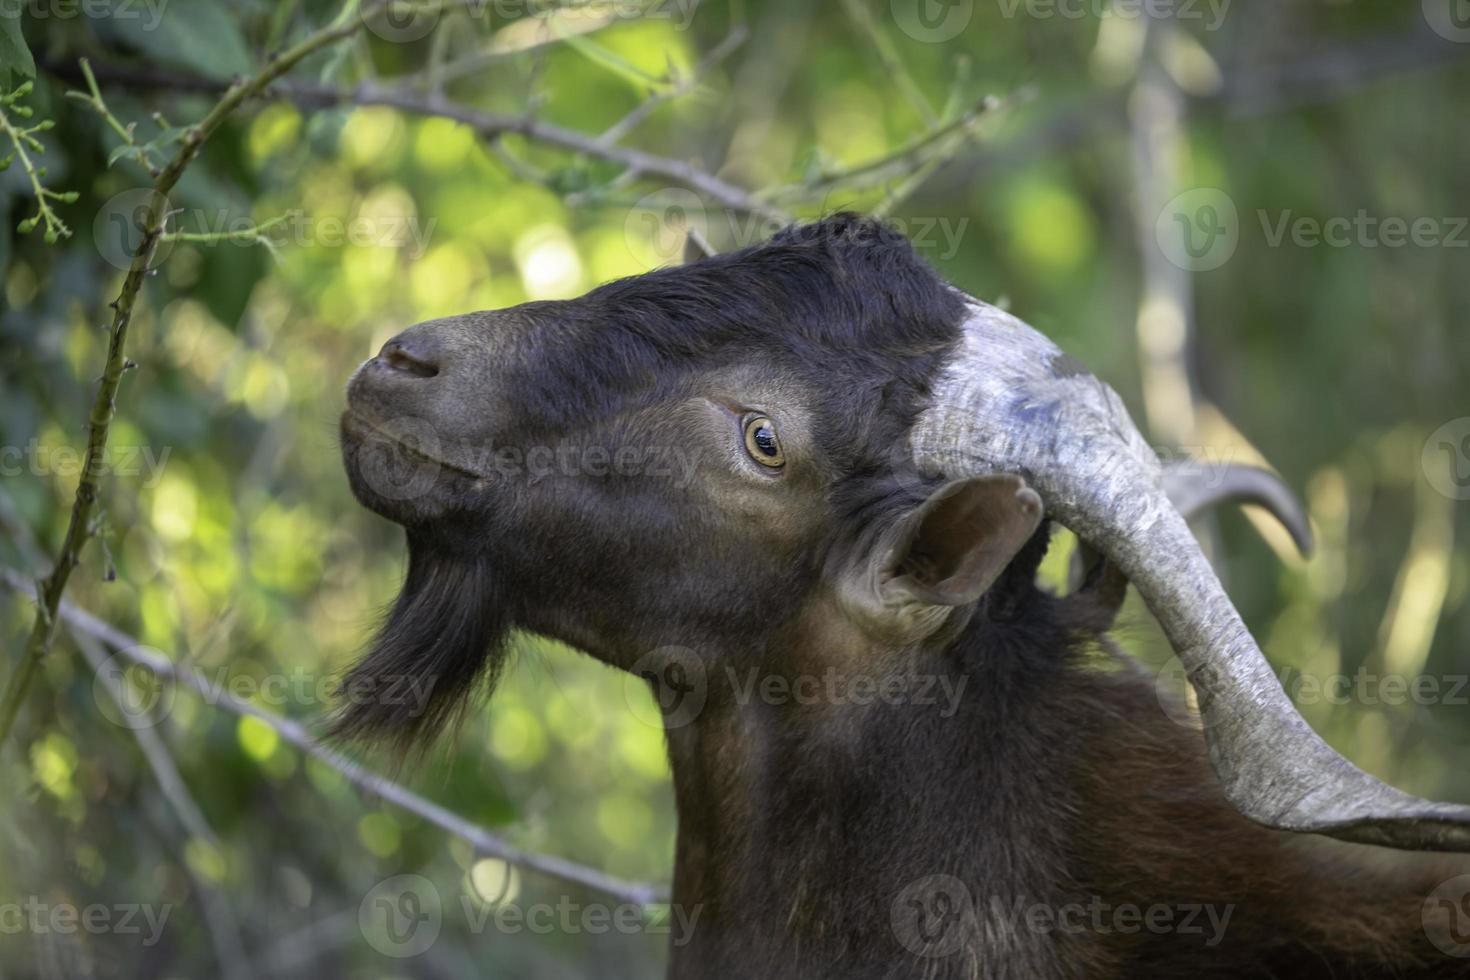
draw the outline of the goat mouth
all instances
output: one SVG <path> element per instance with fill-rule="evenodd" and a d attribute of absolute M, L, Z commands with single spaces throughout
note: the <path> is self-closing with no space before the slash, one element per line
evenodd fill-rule
<path fill-rule="evenodd" d="M 375 440 L 381 441 L 421 465 L 443 469 L 473 481 L 484 481 L 484 475 L 445 459 L 440 455 L 426 450 L 425 445 L 437 445 L 439 440 L 432 427 L 422 419 L 404 418 L 382 423 L 371 420 L 359 411 L 349 408 L 342 414 L 340 426 L 345 445 L 359 452 L 365 443 Z"/>

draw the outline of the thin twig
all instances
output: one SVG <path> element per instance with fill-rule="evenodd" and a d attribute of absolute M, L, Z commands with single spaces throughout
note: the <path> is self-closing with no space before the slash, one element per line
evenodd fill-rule
<path fill-rule="evenodd" d="M 65 96 L 92 109 L 123 142 L 127 155 L 133 157 L 150 175 L 157 176 L 160 167 L 153 161 L 149 146 L 138 144 L 135 137 L 136 123 L 123 124 L 111 111 L 102 96 L 88 59 L 83 58 L 79 60 L 79 67 L 88 88 L 88 93 L 70 91 Z"/>
<path fill-rule="evenodd" d="M 925 163 L 936 158 L 947 160 L 953 157 L 955 148 L 951 146 L 951 139 L 961 146 L 970 138 L 976 125 L 986 116 L 1029 100 L 1033 94 L 1032 90 L 1023 88 L 1002 99 L 989 95 L 975 102 L 962 114 L 916 136 L 893 150 L 854 165 L 827 171 L 808 181 L 774 188 L 759 195 L 763 200 L 783 203 L 806 199 L 834 188 L 856 189 L 878 185 L 898 177 L 910 175 Z"/>
<path fill-rule="evenodd" d="M 58 618 L 98 640 L 129 661 L 147 668 L 161 679 L 178 682 L 195 691 L 208 702 L 234 714 L 255 718 L 275 730 L 285 741 L 342 774 L 350 782 L 366 792 L 401 807 L 473 845 L 477 851 L 549 876 L 571 882 L 629 903 L 648 904 L 666 900 L 666 889 L 649 883 L 627 881 L 564 858 L 523 850 L 508 843 L 504 838 L 467 821 L 443 807 L 374 772 L 313 737 L 303 724 L 239 698 L 193 669 L 142 646 L 140 641 L 63 599 L 58 608 Z M 12 569 L 0 567 L 0 584 L 34 598 L 35 590 L 26 577 Z"/>
<path fill-rule="evenodd" d="M 618 142 L 639 125 L 661 105 L 692 90 L 700 80 L 745 42 L 749 33 L 743 25 L 737 25 L 722 41 L 708 52 L 692 69 L 688 74 L 679 78 L 667 89 L 653 93 L 601 133 L 597 140 L 600 145 L 610 145 Z"/>
<path fill-rule="evenodd" d="M 259 224 L 253 224 L 247 227 L 214 232 L 164 232 L 161 236 L 161 240 L 171 242 L 210 243 L 235 242 L 263 242 L 269 244 L 266 232 L 291 219 L 289 215 L 280 215 Z"/>
<path fill-rule="evenodd" d="M 54 212 L 49 199 L 70 203 L 76 201 L 79 195 L 75 192 L 57 192 L 46 188 L 42 182 L 47 170 L 35 164 L 30 154 L 44 152 L 44 146 L 34 135 L 51 129 L 54 125 L 53 120 L 45 120 L 30 126 L 15 122 L 11 116 L 26 120 L 32 116 L 34 110 L 18 102 L 32 91 L 33 82 L 27 81 L 14 91 L 0 96 L 0 129 L 13 145 L 13 151 L 0 162 L 0 171 L 6 169 L 14 158 L 18 157 L 36 200 L 38 212 L 32 217 L 18 223 L 17 230 L 24 234 L 34 229 L 38 222 L 45 221 L 45 240 L 51 244 L 71 235 L 71 230 Z"/>
<path fill-rule="evenodd" d="M 883 65 L 888 76 L 919 113 L 927 126 L 934 126 L 938 121 L 933 109 L 912 76 L 902 62 L 891 40 L 878 24 L 865 4 L 865 0 L 843 0 L 844 9 L 848 17 L 870 42 Z"/>

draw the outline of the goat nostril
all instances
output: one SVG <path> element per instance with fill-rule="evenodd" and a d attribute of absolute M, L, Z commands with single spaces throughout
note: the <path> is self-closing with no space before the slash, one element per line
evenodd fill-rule
<path fill-rule="evenodd" d="M 400 343 L 392 342 L 383 349 L 380 355 L 380 360 L 391 369 L 418 377 L 429 378 L 436 376 L 439 372 L 438 365 L 410 354 Z"/>

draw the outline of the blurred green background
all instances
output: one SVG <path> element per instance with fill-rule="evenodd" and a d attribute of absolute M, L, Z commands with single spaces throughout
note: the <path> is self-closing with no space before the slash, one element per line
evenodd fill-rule
<path fill-rule="evenodd" d="M 1358 764 L 1416 793 L 1469 802 L 1470 685 L 1470 435 L 1470 126 L 1470 29 L 1452 3 L 1176 3 L 1149 28 L 1130 4 L 1004 0 L 617 4 L 568 18 L 541 5 L 488 1 L 441 13 L 418 38 L 369 32 L 305 63 L 291 78 L 343 90 L 365 83 L 599 135 L 655 93 L 669 94 L 619 142 L 717 174 L 806 218 L 840 208 L 885 209 L 948 279 L 1028 319 L 1111 382 L 1164 446 L 1216 460 L 1264 457 L 1308 500 L 1319 550 L 1302 562 L 1276 529 L 1230 512 L 1205 529 L 1233 597 L 1289 682 L 1365 673 L 1343 697 L 1297 696 L 1310 722 Z M 404 564 L 400 531 L 355 505 L 339 465 L 335 427 L 346 377 L 393 333 L 424 318 L 573 294 L 676 259 L 683 217 L 722 247 L 753 242 L 772 227 L 670 181 L 514 134 L 488 141 L 457 122 L 384 107 L 308 107 L 270 98 L 252 102 L 216 135 L 171 197 L 181 231 L 219 232 L 288 215 L 267 246 L 246 241 L 173 243 L 142 293 L 111 441 L 119 472 L 104 483 L 105 521 L 67 593 L 74 602 L 266 709 L 313 723 L 326 708 L 318 681 L 346 667 L 395 593 Z M 650 976 L 660 974 L 669 936 L 648 930 L 474 929 L 466 909 L 614 901 L 487 857 L 405 810 L 367 797 L 257 721 L 244 721 L 184 689 L 163 693 L 167 716 L 155 728 L 211 834 L 181 820 L 65 630 L 0 758 L 0 903 L 168 905 L 160 936 L 0 927 L 0 976 Z M 179 79 L 230 79 L 337 12 L 330 3 L 200 0 L 94 5 L 39 0 L 8 10 L 39 66 L 28 104 L 57 127 L 42 134 L 46 186 L 80 195 L 56 209 L 75 234 L 54 246 L 14 229 L 35 207 L 20 165 L 0 173 L 0 514 L 0 563 L 35 576 L 65 530 L 90 405 L 136 196 L 151 180 L 96 114 L 63 94 L 78 87 L 77 58 L 92 58 L 110 109 L 145 141 L 204 114 L 215 101 Z M 578 653 L 526 635 L 502 689 L 449 743 L 398 775 L 413 789 L 522 846 L 644 881 L 668 881 L 675 821 L 662 736 L 645 693 Z M 358 912 L 378 881 L 412 872 L 433 881 L 446 909 L 438 941 L 413 959 L 385 957 Z M 1181 258 L 1169 232 L 1179 214 L 1202 236 L 1222 201 L 1234 209 L 1232 242 Z M 0 675 L 13 669 L 34 613 L 29 598 L 0 593 Z M 1152 665 L 1169 657 L 1144 609 L 1131 604 L 1120 637 Z M 924 140 L 988 95 L 998 101 L 956 140 Z M 1418 240 L 1393 244 L 1385 219 L 1428 219 Z M 1434 697 L 1395 696 L 1389 677 L 1434 679 Z M 14 50 L 0 46 L 11 89 L 26 76 Z M 1331 243 L 1311 240 L 1333 218 L 1354 223 Z M 899 153 L 877 183 L 849 176 Z"/>

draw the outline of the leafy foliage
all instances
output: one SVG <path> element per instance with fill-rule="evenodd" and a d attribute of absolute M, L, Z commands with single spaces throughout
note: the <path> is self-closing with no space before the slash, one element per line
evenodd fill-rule
<path fill-rule="evenodd" d="M 403 573 L 399 532 L 355 506 L 340 470 L 334 428 L 342 384 L 357 364 L 403 326 L 431 317 L 571 294 L 676 257 L 644 219 L 685 189 L 511 130 L 492 140 L 453 120 L 394 109 L 261 98 L 224 126 L 170 194 L 171 230 L 142 289 L 101 503 L 106 518 L 68 593 L 75 602 L 268 709 L 313 723 L 327 706 L 324 680 L 349 664 Z M 1436 429 L 1465 415 L 1470 288 L 1452 226 L 1470 211 L 1469 131 L 1452 123 L 1470 77 L 1469 46 L 1418 40 L 1418 6 L 1298 4 L 1231 12 L 1218 33 L 1183 21 L 1182 80 L 1223 73 L 1226 82 L 1188 94 L 1183 183 L 1224 189 L 1240 211 L 1240 245 L 1223 266 L 1191 275 L 1195 330 L 1187 364 L 1199 397 L 1199 441 L 1217 458 L 1260 453 L 1306 494 L 1321 541 L 1315 558 L 1286 563 L 1236 514 L 1220 518 L 1216 554 L 1245 617 L 1291 677 L 1436 677 L 1440 697 L 1298 698 L 1311 723 L 1361 765 L 1423 795 L 1464 799 L 1470 781 L 1449 759 L 1470 730 L 1451 694 L 1470 643 L 1470 510 L 1427 478 L 1424 451 Z M 596 137 L 693 72 L 742 16 L 751 40 L 638 122 L 620 144 L 706 168 L 800 215 L 882 205 L 953 282 L 1022 313 L 1141 406 L 1147 389 L 1137 336 L 1143 270 L 1126 108 L 1137 77 L 1136 21 L 1008 15 L 978 3 L 968 30 L 937 42 L 907 36 L 882 2 L 867 7 L 913 82 L 897 86 L 863 30 L 826 7 L 763 0 L 744 7 L 708 0 L 691 17 L 619 17 L 569 43 L 530 43 L 535 5 L 446 5 L 431 31 L 408 39 L 368 31 L 292 73 L 294 83 L 432 92 L 483 113 L 536 120 Z M 213 837 L 183 825 L 72 638 L 62 637 L 17 733 L 0 751 L 0 902 L 150 903 L 174 909 L 155 946 L 129 935 L 0 935 L 0 968 L 26 976 L 38 960 L 127 974 L 216 975 L 235 934 L 256 973 L 314 977 L 388 968 L 356 919 L 376 883 L 409 872 L 434 881 L 449 911 L 431 963 L 454 974 L 649 976 L 661 968 L 667 935 L 474 928 L 476 909 L 600 899 L 488 858 L 403 810 L 364 796 L 261 724 L 243 721 L 186 691 L 156 690 L 168 715 L 156 728 Z M 0 518 L 0 562 L 38 575 L 66 526 L 112 299 L 137 240 L 135 216 L 153 176 L 230 80 L 341 13 L 342 4 L 190 1 L 62 20 L 0 0 L 0 88 L 33 76 L 23 127 L 47 121 L 45 195 L 13 164 L 0 179 Z M 661 737 L 639 687 L 571 651 L 526 635 L 494 705 L 470 718 L 455 744 L 403 777 L 416 790 L 519 844 L 648 881 L 669 878 L 674 816 Z M 1272 224 L 1357 215 L 1439 221 L 1440 246 L 1271 244 Z M 1288 69 L 1322 47 L 1369 66 L 1368 47 L 1426 42 L 1422 69 L 1313 87 Z M 981 114 L 921 186 L 904 151 L 931 130 L 914 94 L 947 126 L 994 93 L 1006 111 Z M 33 613 L 27 599 L 0 593 L 0 675 L 9 675 Z M 771 224 L 694 195 L 711 237 L 724 247 Z M 1154 666 L 1167 656 L 1144 610 L 1135 607 L 1125 642 Z M 18 235 L 39 202 L 76 234 Z M 98 73 L 94 92 L 77 64 L 85 55 Z M 474 58 L 473 71 L 435 71 Z M 1064 553 L 1046 571 L 1061 582 Z"/>

